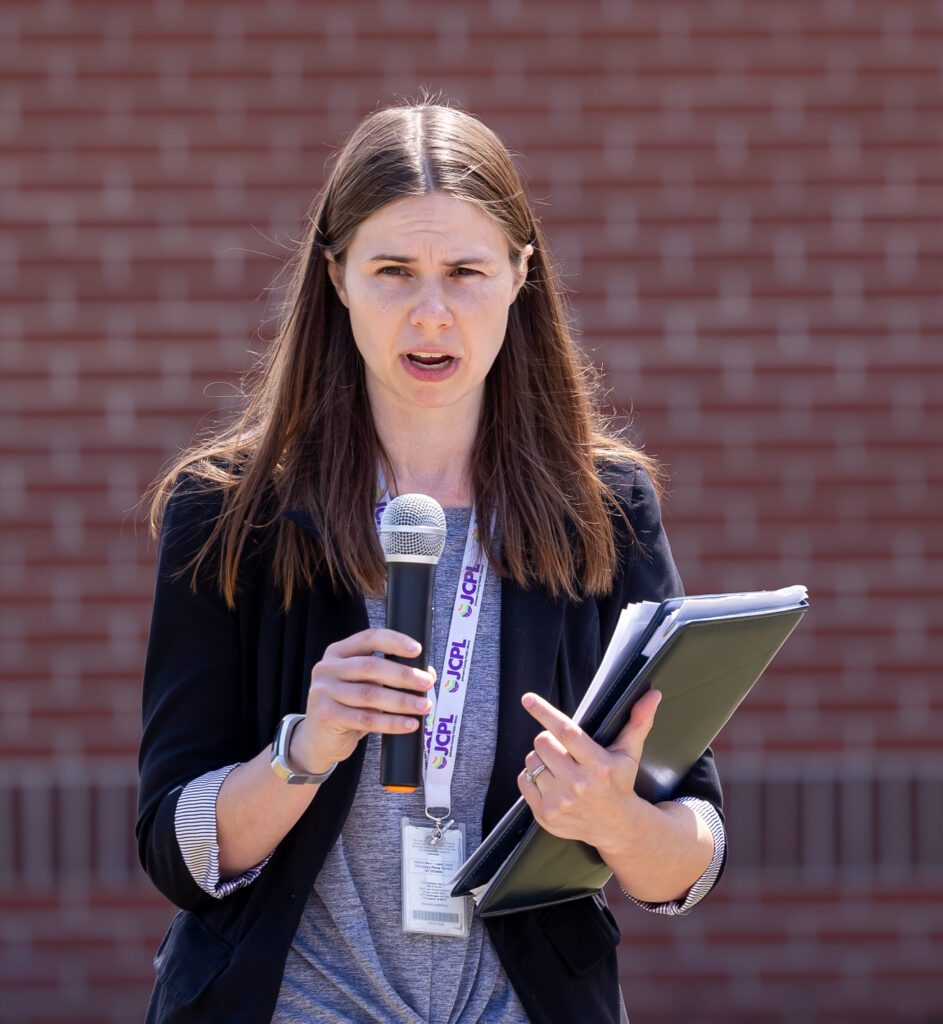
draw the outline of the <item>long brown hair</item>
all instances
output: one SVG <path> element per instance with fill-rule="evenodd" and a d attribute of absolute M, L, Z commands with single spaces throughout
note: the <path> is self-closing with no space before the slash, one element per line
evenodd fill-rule
<path fill-rule="evenodd" d="M 509 152 L 495 133 L 468 112 L 424 100 L 380 109 L 363 119 L 330 162 L 327 182 L 309 212 L 306 237 L 286 265 L 290 277 L 283 316 L 272 343 L 244 384 L 245 407 L 237 423 L 197 442 L 170 463 L 152 485 L 149 521 L 153 537 L 159 536 L 164 508 L 183 473 L 222 493 L 222 509 L 206 542 L 188 566 L 195 587 L 200 566 L 216 547 L 216 579 L 228 606 L 235 607 L 239 564 L 251 534 L 266 517 L 275 534 L 275 574 L 286 610 L 296 589 L 312 585 L 316 573 L 326 570 L 333 585 L 381 595 L 387 572 L 373 522 L 378 459 L 394 494 L 396 476 L 375 430 L 367 394 L 363 362 L 354 341 L 348 313 L 328 276 L 328 254 L 340 262 L 359 224 L 390 201 L 436 191 L 474 202 L 504 229 L 511 261 L 517 263 L 526 244 L 534 245 L 525 282 L 510 308 L 505 339 L 488 375 L 470 470 L 477 515 L 485 523 L 495 507 L 503 531 L 500 556 L 486 530 L 481 539 L 493 570 L 525 587 L 537 584 L 574 599 L 610 591 L 618 560 L 611 511 L 621 512 L 610 487 L 599 475 L 600 461 L 639 463 L 649 471 L 660 494 L 660 474 L 653 460 L 621 437 L 600 409 L 602 389 L 599 373 L 573 340 L 564 293 Z M 320 544 L 278 512 L 288 508 L 305 510 L 322 538 Z"/>

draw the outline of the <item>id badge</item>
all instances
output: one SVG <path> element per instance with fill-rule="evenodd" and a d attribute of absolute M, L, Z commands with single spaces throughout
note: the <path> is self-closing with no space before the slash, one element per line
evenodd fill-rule
<path fill-rule="evenodd" d="M 467 897 L 450 897 L 451 880 L 465 859 L 465 825 L 453 823 L 435 844 L 429 842 L 435 830 L 428 820 L 403 818 L 401 832 L 402 870 L 402 927 L 404 932 L 466 937 L 471 929 Z"/>

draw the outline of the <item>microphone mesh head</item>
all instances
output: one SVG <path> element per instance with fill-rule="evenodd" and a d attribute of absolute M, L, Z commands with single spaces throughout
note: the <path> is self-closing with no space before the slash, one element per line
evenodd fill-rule
<path fill-rule="evenodd" d="M 444 548 L 447 532 L 445 515 L 441 505 L 434 499 L 424 494 L 403 494 L 392 499 L 382 514 L 379 536 L 384 553 L 388 560 L 392 557 L 402 560 L 414 557 L 418 560 L 438 562 Z"/>

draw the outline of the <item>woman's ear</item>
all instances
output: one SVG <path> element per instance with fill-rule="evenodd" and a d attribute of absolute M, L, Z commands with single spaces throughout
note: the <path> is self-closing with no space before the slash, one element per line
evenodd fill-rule
<path fill-rule="evenodd" d="M 345 306 L 349 308 L 346 290 L 343 279 L 343 270 L 342 266 L 338 264 L 333 255 L 330 251 L 325 250 L 325 258 L 327 262 L 327 267 L 330 278 L 341 301 Z"/>
<path fill-rule="evenodd" d="M 528 271 L 528 261 L 534 250 L 533 245 L 529 243 L 522 249 L 518 265 L 515 269 L 515 283 L 511 301 L 516 300 L 518 294 L 526 279 Z"/>

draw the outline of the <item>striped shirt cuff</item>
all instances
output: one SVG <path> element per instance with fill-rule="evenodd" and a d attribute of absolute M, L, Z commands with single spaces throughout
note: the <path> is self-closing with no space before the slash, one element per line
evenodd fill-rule
<path fill-rule="evenodd" d="M 723 860 L 725 848 L 725 829 L 716 809 L 707 801 L 694 797 L 678 797 L 675 802 L 688 806 L 708 827 L 714 839 L 714 852 L 710 865 L 682 899 L 658 903 L 640 901 L 622 889 L 623 894 L 634 904 L 653 913 L 674 916 L 686 913 L 707 895 L 717 880 Z"/>
<path fill-rule="evenodd" d="M 203 891 L 220 900 L 257 879 L 272 854 L 268 855 L 263 861 L 240 875 L 220 883 L 219 848 L 217 838 L 216 803 L 219 790 L 229 774 L 240 762 L 207 773 L 194 779 L 184 787 L 175 809 L 175 832 L 182 856 L 191 875 Z"/>

